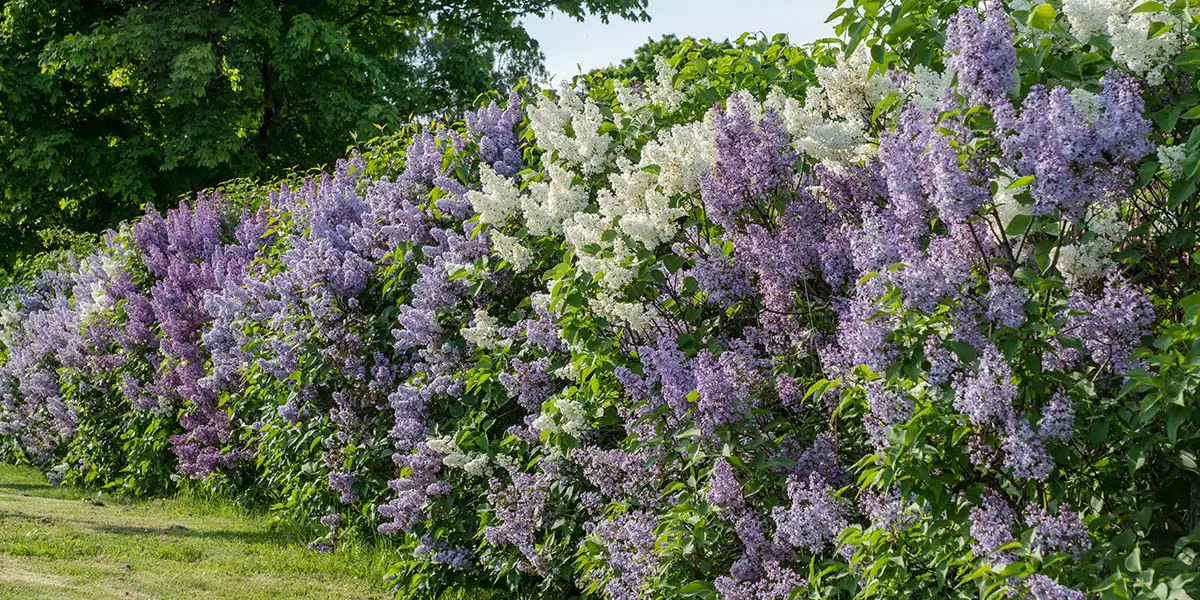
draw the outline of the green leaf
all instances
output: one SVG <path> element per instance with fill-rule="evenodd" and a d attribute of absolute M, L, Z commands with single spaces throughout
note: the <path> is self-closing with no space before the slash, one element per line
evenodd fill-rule
<path fill-rule="evenodd" d="M 1029 214 L 1017 213 L 1012 219 L 1007 226 L 1005 232 L 1010 236 L 1015 236 L 1022 235 L 1026 230 L 1032 221 L 1033 217 Z"/>
<path fill-rule="evenodd" d="M 1185 200 L 1193 196 L 1197 190 L 1197 181 L 1190 179 L 1176 182 L 1170 188 L 1168 199 L 1168 205 L 1173 210 L 1177 209 Z"/>
<path fill-rule="evenodd" d="M 1148 33 L 1147 40 L 1154 39 L 1166 34 L 1174 28 L 1175 23 L 1165 23 L 1156 21 L 1151 23 Z"/>
<path fill-rule="evenodd" d="M 681 597 L 698 598 L 710 598 L 715 596 L 716 592 L 715 586 L 711 583 L 707 581 L 698 580 L 694 580 L 681 588 L 678 593 Z"/>
<path fill-rule="evenodd" d="M 1037 29 L 1044 30 L 1048 30 L 1052 28 L 1057 13 L 1054 7 L 1048 3 L 1044 3 L 1030 10 L 1028 20 L 1028 24 Z"/>
<path fill-rule="evenodd" d="M 1013 181 L 1005 187 L 1008 189 L 1016 189 L 1028 186 L 1030 184 L 1035 180 L 1035 175 L 1030 174 L 1019 178 Z"/>
<path fill-rule="evenodd" d="M 1200 48 L 1193 48 L 1182 53 L 1176 56 L 1172 59 L 1174 64 L 1178 66 L 1186 66 L 1200 63 Z"/>
<path fill-rule="evenodd" d="M 1132 9 L 1131 14 L 1157 12 L 1162 12 L 1166 11 L 1166 7 L 1159 2 L 1151 0 L 1151 1 L 1144 2 Z"/>

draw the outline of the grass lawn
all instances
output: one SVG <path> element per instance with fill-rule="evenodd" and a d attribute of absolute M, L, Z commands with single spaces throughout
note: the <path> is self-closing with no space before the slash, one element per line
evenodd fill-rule
<path fill-rule="evenodd" d="M 219 599 L 390 599 L 389 586 L 379 578 L 390 558 L 386 552 L 343 550 L 326 555 L 311 551 L 300 541 L 265 527 L 263 515 L 252 515 L 231 506 L 187 497 L 149 502 L 127 502 L 69 488 L 52 487 L 41 475 L 29 469 L 0 465 L 0 600 L 72 600 L 145 599 L 196 600 Z"/>

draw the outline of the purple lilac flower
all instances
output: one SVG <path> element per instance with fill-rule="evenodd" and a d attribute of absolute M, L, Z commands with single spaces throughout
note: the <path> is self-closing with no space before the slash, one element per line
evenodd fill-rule
<path fill-rule="evenodd" d="M 488 503 L 494 511 L 496 520 L 484 530 L 484 537 L 490 545 L 499 547 L 509 545 L 514 547 L 525 557 L 521 568 L 544 577 L 549 574 L 550 562 L 536 547 L 536 537 L 549 510 L 549 481 L 541 474 L 522 473 L 510 469 L 509 473 L 513 484 L 506 486 L 497 486 L 488 496 Z"/>
<path fill-rule="evenodd" d="M 991 321 L 1004 327 L 1016 328 L 1021 326 L 1026 320 L 1024 305 L 1027 300 L 1027 296 L 1008 276 L 996 268 L 989 277 L 989 290 L 987 298 L 987 316 Z"/>
<path fill-rule="evenodd" d="M 677 418 L 682 418 L 689 408 L 687 396 L 691 391 L 696 390 L 698 383 L 691 363 L 670 337 L 664 336 L 659 339 L 657 346 L 642 346 L 638 348 L 638 353 L 647 372 L 651 385 L 658 383 L 661 401 L 669 407 Z"/>
<path fill-rule="evenodd" d="M 351 489 L 358 480 L 357 476 L 350 473 L 330 472 L 328 476 L 329 485 L 335 491 L 340 493 L 340 501 L 344 504 L 349 504 L 355 502 L 359 495 Z"/>
<path fill-rule="evenodd" d="M 584 478 L 604 496 L 611 499 L 620 499 L 646 507 L 657 506 L 662 503 L 662 484 L 665 479 L 663 464 L 665 457 L 660 453 L 645 449 L 635 451 L 609 450 L 593 446 L 585 446 L 577 451 L 575 459 L 582 469 Z"/>
<path fill-rule="evenodd" d="M 1025 582 L 1032 600 L 1086 600 L 1086 595 L 1082 592 L 1068 588 L 1041 574 L 1036 574 L 1026 577 Z"/>
<path fill-rule="evenodd" d="M 934 312 L 939 304 L 946 300 L 960 297 L 960 287 L 973 281 L 972 267 L 985 260 L 987 256 L 981 256 L 971 232 L 974 223 L 951 225 L 951 231 L 945 235 L 931 234 L 925 253 L 907 258 L 907 268 L 888 274 L 903 291 L 902 299 L 906 307 L 919 309 L 928 313 Z"/>
<path fill-rule="evenodd" d="M 1042 418 L 1038 433 L 1044 439 L 1051 439 L 1065 441 L 1071 439 L 1073 433 L 1075 417 L 1074 405 L 1069 397 L 1061 392 L 1056 392 L 1042 410 Z"/>
<path fill-rule="evenodd" d="M 926 375 L 926 379 L 931 385 L 939 387 L 943 386 L 950 382 L 958 366 L 958 357 L 944 345 L 941 339 L 935 336 L 930 336 L 926 341 L 924 349 L 924 356 L 929 365 Z"/>
<path fill-rule="evenodd" d="M 1064 503 L 1059 505 L 1058 515 L 1053 515 L 1038 505 L 1030 505 L 1025 512 L 1025 522 L 1034 528 L 1034 546 L 1044 552 L 1078 553 L 1091 549 L 1092 543 L 1087 526 L 1083 522 L 1079 514 L 1071 510 L 1070 505 Z"/>
<path fill-rule="evenodd" d="M 1018 477 L 1026 479 L 1046 480 L 1053 466 L 1052 461 L 1045 449 L 1043 440 L 1036 435 L 1027 420 L 1021 416 L 1013 416 L 1007 424 L 1002 442 L 1002 447 L 1004 454 L 1004 464 Z"/>
<path fill-rule="evenodd" d="M 1110 366 L 1117 372 L 1125 372 L 1139 365 L 1131 356 L 1143 337 L 1148 334 L 1155 318 L 1154 310 L 1145 294 L 1136 288 L 1118 271 L 1114 270 L 1108 274 L 1102 293 L 1097 297 L 1090 296 L 1081 290 L 1072 291 L 1069 301 L 1069 309 L 1086 314 L 1071 314 L 1068 318 L 1066 330 L 1083 341 L 1084 351 L 1097 364 Z"/>
<path fill-rule="evenodd" d="M 833 304 L 839 315 L 836 343 L 822 355 L 822 363 L 835 373 L 850 372 L 856 365 L 865 365 L 876 373 L 883 373 L 897 353 L 896 347 L 886 339 L 894 328 L 895 317 L 879 314 L 879 307 L 871 292 L 861 287 L 858 295 L 852 298 L 834 298 Z"/>
<path fill-rule="evenodd" d="M 895 531 L 907 527 L 914 519 L 915 515 L 911 514 L 907 506 L 908 500 L 901 496 L 898 489 L 893 489 L 888 492 L 882 493 L 873 489 L 866 489 L 859 500 L 860 511 L 870 520 L 872 527 L 885 531 Z"/>
<path fill-rule="evenodd" d="M 979 505 L 970 509 L 970 533 L 974 540 L 973 551 L 978 557 L 986 557 L 998 563 L 1008 563 L 1008 554 L 1004 552 L 996 552 L 999 548 L 1015 540 L 1012 531 L 1017 516 L 1001 494 L 991 489 L 985 489 L 981 496 Z"/>
<path fill-rule="evenodd" d="M 514 176 L 524 168 L 515 128 L 522 120 L 519 97 L 515 91 L 510 91 L 506 108 L 500 109 L 495 102 L 486 107 L 473 112 L 467 112 L 464 116 L 468 131 L 477 141 L 479 148 L 479 158 L 494 169 L 498 174 L 508 177 Z"/>
<path fill-rule="evenodd" d="M 163 332 L 160 348 L 165 359 L 153 385 L 153 392 L 160 397 L 181 399 L 190 405 L 179 419 L 187 433 L 173 436 L 171 440 L 179 461 L 178 470 L 189 476 L 200 477 L 233 464 L 249 454 L 241 449 L 223 450 L 231 435 L 228 412 L 218 408 L 216 391 L 206 384 L 206 363 L 210 354 L 201 343 L 201 334 L 213 318 L 204 308 L 206 295 L 244 277 L 244 267 L 252 258 L 260 242 L 251 235 L 235 236 L 239 241 L 226 246 L 221 246 L 222 222 L 220 211 L 222 202 L 219 196 L 200 196 L 192 206 L 186 203 L 168 212 L 165 218 L 152 210 L 133 229 L 134 238 L 142 250 L 146 267 L 158 277 L 151 290 L 151 308 Z M 241 227 L 258 228 L 258 222 L 248 221 Z"/>
<path fill-rule="evenodd" d="M 467 548 L 459 547 L 443 549 L 434 551 L 430 557 L 430 561 L 435 564 L 443 564 L 454 570 L 465 570 L 471 567 L 475 563 L 476 557 L 475 552 Z"/>
<path fill-rule="evenodd" d="M 637 600 L 643 598 L 661 561 L 654 551 L 658 522 L 655 516 L 645 511 L 625 512 L 603 521 L 589 523 L 586 527 L 589 535 L 601 545 L 606 555 L 607 573 L 592 571 L 585 572 L 582 577 L 587 581 L 603 581 L 605 596 L 614 600 Z"/>
<path fill-rule="evenodd" d="M 962 223 L 975 214 L 991 199 L 990 184 L 991 170 L 985 158 L 970 155 L 971 136 L 967 126 L 958 119 L 940 120 L 937 130 L 930 136 L 930 146 L 925 156 L 926 170 L 932 201 L 942 219 L 952 224 Z"/>
<path fill-rule="evenodd" d="M 893 426 L 904 424 L 912 417 L 914 406 L 914 400 L 902 390 L 888 389 L 880 379 L 866 385 L 866 397 L 868 413 L 864 418 L 864 423 L 867 427 L 873 444 L 878 449 L 887 446 L 887 434 Z"/>
<path fill-rule="evenodd" d="M 450 492 L 446 487 L 434 488 L 435 478 L 442 466 L 442 455 L 431 449 L 423 442 L 416 446 L 416 452 L 409 454 L 395 453 L 392 459 L 400 469 L 407 467 L 410 471 L 408 476 L 389 481 L 388 486 L 396 495 L 392 500 L 378 507 L 379 514 L 391 520 L 377 526 L 380 533 L 391 534 L 410 531 L 422 520 L 423 510 L 432 498 Z"/>
<path fill-rule="evenodd" d="M 530 361 L 524 361 L 515 357 L 509 363 L 512 373 L 500 373 L 499 378 L 509 395 L 515 398 L 520 406 L 531 412 L 540 412 L 542 403 L 552 395 L 554 391 L 549 373 L 550 358 L 543 357 Z"/>
<path fill-rule="evenodd" d="M 1152 149 L 1146 138 L 1151 125 L 1141 114 L 1144 106 L 1134 83 L 1111 76 L 1105 78 L 1101 104 L 1104 110 L 1094 123 L 1073 102 L 1070 92 L 1062 87 L 1048 89 L 1039 85 L 1033 87 L 1024 101 L 1021 115 L 1014 121 L 1012 134 L 1003 140 L 1004 153 L 1019 176 L 1036 175 L 1031 188 L 1035 214 L 1045 214 L 1057 209 L 1074 218 L 1081 218 L 1092 203 L 1108 201 L 1120 195 L 1132 181 L 1132 167 Z"/>
<path fill-rule="evenodd" d="M 808 587 L 808 581 L 793 569 L 774 561 L 765 561 L 762 566 L 763 576 L 751 581 L 738 580 L 734 577 L 720 577 L 713 583 L 724 600 L 790 600 L 795 589 Z"/>
<path fill-rule="evenodd" d="M 715 461 L 709 481 L 709 490 L 706 495 L 706 501 L 713 504 L 717 504 L 727 508 L 740 508 L 744 503 L 740 484 L 729 462 L 725 458 L 720 458 Z"/>
<path fill-rule="evenodd" d="M 776 390 L 782 406 L 792 411 L 798 412 L 803 409 L 804 397 L 804 392 L 799 386 L 795 379 L 784 372 L 776 376 Z"/>
<path fill-rule="evenodd" d="M 925 155 L 933 130 L 928 115 L 921 114 L 916 108 L 910 107 L 902 113 L 895 128 L 884 132 L 880 136 L 879 158 L 883 177 L 886 182 L 891 205 L 901 219 L 907 222 L 916 222 L 927 220 L 932 208 L 928 199 L 930 194 L 924 181 L 925 165 Z"/>
<path fill-rule="evenodd" d="M 337 530 L 342 526 L 343 522 L 342 518 L 337 513 L 331 513 L 324 516 L 320 519 L 320 523 L 324 526 L 332 530 Z"/>
<path fill-rule="evenodd" d="M 947 65 L 957 72 L 959 92 L 973 103 L 990 106 L 999 106 L 1016 84 L 1017 57 L 1013 43 L 1013 31 L 1002 5 L 994 4 L 986 12 L 982 20 L 974 7 L 964 6 L 952 17 L 946 32 L 945 52 L 948 56 Z"/>
<path fill-rule="evenodd" d="M 824 431 L 815 436 L 811 445 L 800 452 L 798 456 L 792 456 L 796 464 L 789 472 L 794 477 L 805 478 L 814 473 L 819 474 L 826 483 L 836 488 L 841 487 L 849 483 L 849 472 L 841 463 L 838 452 L 838 440 L 832 431 Z"/>
<path fill-rule="evenodd" d="M 675 244 L 672 248 L 678 254 L 689 258 L 694 262 L 693 266 L 683 271 L 682 276 L 695 278 L 700 290 L 706 293 L 709 301 L 722 307 L 729 308 L 748 296 L 751 288 L 749 274 L 740 262 L 727 255 L 719 245 L 710 243 L 697 252 L 691 253 L 681 244 Z"/>
<path fill-rule="evenodd" d="M 757 378 L 757 361 L 752 357 L 743 355 L 732 349 L 724 352 L 718 357 L 706 349 L 699 353 L 694 362 L 694 370 L 699 396 L 697 406 L 699 414 L 698 419 L 703 430 L 710 431 L 718 427 L 731 424 L 739 419 L 750 405 L 749 400 L 751 386 Z"/>
<path fill-rule="evenodd" d="M 1151 123 L 1145 116 L 1145 103 L 1141 95 L 1141 84 L 1135 79 L 1123 76 L 1112 70 L 1103 78 L 1100 102 L 1103 111 L 1096 119 L 1095 126 L 1097 142 L 1106 154 L 1118 160 L 1134 164 L 1155 150 L 1148 137 L 1153 129 Z"/>
<path fill-rule="evenodd" d="M 712 112 L 717 146 L 717 166 L 715 175 L 704 174 L 701 179 L 701 195 L 710 219 L 732 230 L 737 216 L 747 204 L 762 203 L 770 199 L 771 195 L 787 188 L 792 184 L 793 170 L 797 157 L 788 132 L 776 111 L 767 108 L 762 118 L 756 121 L 751 114 L 748 103 L 753 101 L 748 95 L 736 94 L 730 98 L 727 108 L 714 107 Z"/>
<path fill-rule="evenodd" d="M 807 479 L 789 478 L 787 489 L 791 506 L 774 508 L 772 514 L 777 528 L 775 537 L 793 547 L 805 549 L 814 554 L 818 554 L 828 545 L 832 543 L 847 525 L 841 506 L 828 488 L 823 477 L 813 472 Z"/>
<path fill-rule="evenodd" d="M 1014 410 L 1012 404 L 1017 395 L 1017 387 L 1012 381 L 1012 373 L 1003 355 L 994 345 L 988 345 L 983 351 L 976 370 L 957 373 L 952 384 L 955 391 L 954 405 L 957 410 L 967 415 L 974 425 L 992 425 L 1008 423 Z"/>

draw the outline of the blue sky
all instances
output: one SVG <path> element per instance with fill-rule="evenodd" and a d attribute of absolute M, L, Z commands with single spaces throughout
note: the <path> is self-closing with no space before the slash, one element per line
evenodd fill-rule
<path fill-rule="evenodd" d="M 647 23 L 633 23 L 616 19 L 606 25 L 593 18 L 581 23 L 559 14 L 526 22 L 527 30 L 538 40 L 545 55 L 547 68 L 552 75 L 567 76 L 616 63 L 628 56 L 649 38 L 657 38 L 669 33 L 700 38 L 733 39 L 744 32 L 787 33 L 794 42 L 805 42 L 832 35 L 832 28 L 823 22 L 835 8 L 836 0 L 650 0 L 648 10 L 652 20 Z"/>

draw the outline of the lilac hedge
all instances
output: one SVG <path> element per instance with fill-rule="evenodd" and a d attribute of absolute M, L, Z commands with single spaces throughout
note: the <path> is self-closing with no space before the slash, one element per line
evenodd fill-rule
<path fill-rule="evenodd" d="M 0 331 L 0 453 L 42 467 L 55 479 L 148 496 L 190 484 L 229 494 L 311 527 L 314 551 L 386 539 L 400 549 L 391 575 L 405 597 L 437 597 L 447 589 L 484 589 L 494 597 L 687 598 L 1195 598 L 1200 510 L 1200 432 L 1194 412 L 1200 381 L 1200 272 L 1196 266 L 1200 168 L 1197 23 L 1189 6 L 1104 0 L 967 4 L 843 0 L 832 17 L 842 38 L 801 47 L 754 38 L 711 60 L 690 46 L 659 60 L 655 79 L 632 83 L 591 76 L 492 104 L 463 118 L 375 141 L 323 174 L 247 194 L 210 193 L 113 231 L 100 249 L 7 291 Z"/>

